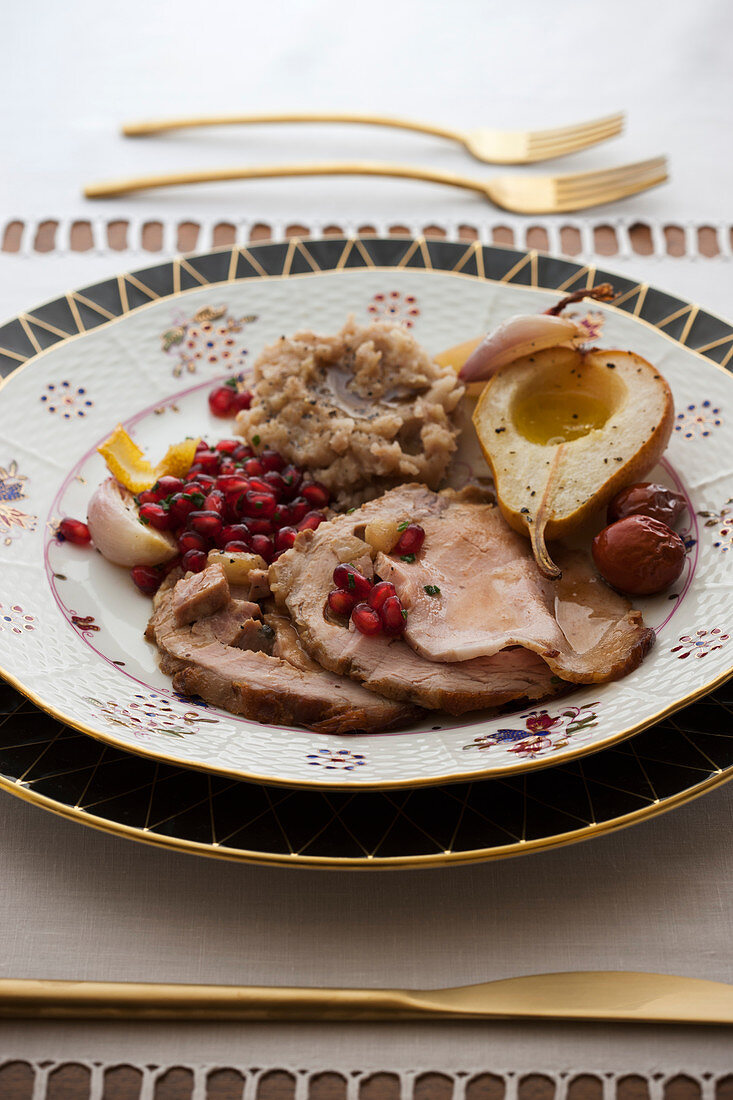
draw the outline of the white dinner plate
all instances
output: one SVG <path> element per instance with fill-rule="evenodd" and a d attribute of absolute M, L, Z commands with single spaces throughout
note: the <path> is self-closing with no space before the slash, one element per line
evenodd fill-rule
<path fill-rule="evenodd" d="M 385 263 L 273 276 L 261 268 L 185 290 L 178 287 L 108 316 L 76 337 L 47 321 L 60 335 L 8 378 L 0 395 L 3 435 L 0 457 L 0 666 L 4 676 L 41 707 L 96 738 L 154 758 L 271 783 L 362 788 L 417 785 L 518 772 L 570 760 L 631 735 L 719 684 L 731 673 L 733 610 L 731 503 L 733 499 L 733 377 L 722 368 L 624 309 L 583 303 L 573 309 L 594 344 L 633 350 L 654 363 L 671 383 L 677 415 L 667 455 L 651 476 L 680 490 L 688 505 L 679 530 L 689 547 L 684 572 L 671 591 L 636 603 L 657 635 L 656 646 L 638 669 L 619 682 L 580 687 L 565 698 L 488 717 L 478 712 L 458 718 L 434 711 L 409 728 L 388 733 L 338 736 L 260 724 L 177 695 L 158 668 L 156 650 L 142 638 L 151 602 L 136 590 L 127 573 L 93 551 L 56 540 L 56 526 L 64 515 L 84 518 L 90 494 L 107 473 L 96 448 L 120 421 L 148 454 L 160 458 L 168 444 L 194 434 L 217 440 L 232 433 L 232 425 L 209 414 L 207 395 L 215 381 L 249 369 L 261 349 L 281 335 L 306 328 L 335 333 L 350 314 L 362 322 L 379 315 L 407 325 L 431 354 L 491 328 L 512 313 L 542 311 L 559 293 L 458 271 L 393 266 Z M 488 474 L 468 422 L 449 479 L 455 486 Z M 78 314 L 85 296 L 68 295 Z M 132 276 L 111 282 L 133 288 Z"/>

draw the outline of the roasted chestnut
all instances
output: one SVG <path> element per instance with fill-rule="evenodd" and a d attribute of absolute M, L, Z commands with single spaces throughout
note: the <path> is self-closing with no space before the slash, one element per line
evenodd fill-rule
<path fill-rule="evenodd" d="M 674 582 L 681 574 L 685 557 L 685 545 L 681 538 L 665 524 L 645 515 L 630 515 L 605 527 L 593 540 L 592 551 L 594 561 L 602 577 L 615 588 L 631 595 L 650 595 L 660 592 Z"/>
<path fill-rule="evenodd" d="M 613 498 L 608 507 L 607 520 L 612 523 L 631 515 L 645 515 L 673 528 L 685 507 L 685 501 L 682 495 L 660 484 L 644 482 L 634 484 L 622 490 Z"/>

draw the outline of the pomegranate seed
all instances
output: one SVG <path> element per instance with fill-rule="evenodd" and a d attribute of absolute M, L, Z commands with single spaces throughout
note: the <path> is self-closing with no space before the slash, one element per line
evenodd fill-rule
<path fill-rule="evenodd" d="M 233 474 L 221 475 L 217 478 L 216 485 L 217 489 L 227 494 L 236 492 L 240 493 L 247 490 L 249 484 L 247 478 L 238 473 L 231 473 Z"/>
<path fill-rule="evenodd" d="M 144 525 L 148 525 L 158 530 L 166 530 L 170 528 L 171 524 L 171 519 L 168 513 L 160 504 L 150 503 L 145 503 L 140 506 L 139 511 L 139 516 L 140 520 Z"/>
<path fill-rule="evenodd" d="M 362 600 L 367 599 L 372 586 L 371 581 L 362 574 L 352 564 L 340 564 L 334 569 L 333 580 L 338 588 L 351 594 L 356 598 Z"/>
<path fill-rule="evenodd" d="M 263 518 L 248 518 L 246 522 L 246 526 L 250 535 L 266 535 L 268 536 L 272 534 L 273 528 L 271 520 Z"/>
<path fill-rule="evenodd" d="M 246 410 L 250 408 L 252 400 L 252 394 L 248 391 L 240 391 L 234 395 L 233 407 L 235 411 Z"/>
<path fill-rule="evenodd" d="M 221 491 L 214 489 L 206 495 L 202 509 L 209 511 L 214 511 L 220 514 L 223 512 L 225 501 L 224 495 Z"/>
<path fill-rule="evenodd" d="M 302 480 L 302 473 L 298 468 L 292 465 L 287 465 L 282 469 L 281 473 L 286 486 L 285 496 L 289 498 L 295 497 L 300 488 Z"/>
<path fill-rule="evenodd" d="M 156 494 L 156 502 L 157 502 L 183 490 L 184 484 L 182 480 L 176 477 L 167 475 L 160 478 L 153 486 L 151 491 Z"/>
<path fill-rule="evenodd" d="M 276 497 L 280 501 L 286 493 L 287 487 L 282 476 L 278 471 L 273 470 L 269 470 L 264 473 L 262 480 Z"/>
<path fill-rule="evenodd" d="M 197 456 L 197 462 L 204 474 L 215 477 L 218 473 L 220 457 L 216 451 L 201 451 Z"/>
<path fill-rule="evenodd" d="M 377 611 L 380 611 L 385 601 L 391 597 L 396 597 L 396 590 L 393 584 L 385 581 L 381 581 L 372 587 L 367 597 L 367 601 L 371 607 Z"/>
<path fill-rule="evenodd" d="M 203 492 L 208 493 L 209 489 L 213 489 L 216 484 L 216 478 L 211 476 L 210 474 L 197 474 L 195 479 L 199 487 Z"/>
<path fill-rule="evenodd" d="M 233 455 L 240 445 L 240 441 L 235 439 L 222 439 L 215 444 L 215 450 L 224 454 Z"/>
<path fill-rule="evenodd" d="M 151 595 L 155 593 L 160 585 L 162 578 L 162 574 L 157 570 L 151 567 L 142 565 L 133 567 L 130 574 L 133 581 L 141 592 L 147 595 Z"/>
<path fill-rule="evenodd" d="M 228 542 L 236 541 L 248 543 L 250 533 L 247 527 L 242 524 L 229 524 L 223 528 L 219 540 L 219 546 L 225 546 Z"/>
<path fill-rule="evenodd" d="M 335 589 L 328 594 L 327 601 L 329 609 L 334 613 L 341 616 L 349 617 L 354 607 L 355 599 L 351 594 L 340 589 Z"/>
<path fill-rule="evenodd" d="M 301 497 L 296 497 L 290 504 L 289 508 L 290 512 L 290 519 L 291 523 L 297 524 L 307 515 L 310 510 L 310 506 L 305 498 Z"/>
<path fill-rule="evenodd" d="M 351 615 L 351 620 L 354 624 L 355 628 L 361 633 L 367 635 L 375 635 L 381 632 L 382 628 L 382 623 L 379 614 L 366 603 L 359 603 L 353 609 Z"/>
<path fill-rule="evenodd" d="M 243 462 L 247 459 L 253 457 L 254 453 L 251 447 L 243 444 L 240 444 L 232 454 L 232 458 L 237 462 Z"/>
<path fill-rule="evenodd" d="M 330 503 L 330 492 L 325 486 L 318 482 L 312 482 L 302 486 L 301 493 L 304 498 L 309 502 L 312 507 L 319 508 L 324 508 Z"/>
<path fill-rule="evenodd" d="M 267 481 L 264 480 L 264 474 L 262 477 L 258 476 L 253 476 L 248 478 L 248 487 L 257 492 L 262 492 L 272 494 L 271 488 Z"/>
<path fill-rule="evenodd" d="M 241 540 L 233 540 L 225 544 L 224 551 L 230 553 L 249 552 L 250 546 L 245 542 Z"/>
<path fill-rule="evenodd" d="M 147 490 L 144 490 L 138 494 L 137 501 L 139 505 L 149 503 L 157 503 L 158 499 L 159 499 L 157 495 L 151 488 Z"/>
<path fill-rule="evenodd" d="M 292 548 L 298 533 L 295 527 L 290 526 L 286 526 L 280 528 L 275 536 L 274 543 L 276 551 L 283 551 Z"/>
<path fill-rule="evenodd" d="M 198 474 L 202 472 L 202 467 L 197 463 L 199 462 L 194 462 L 190 467 L 187 475 L 187 479 L 193 480 Z"/>
<path fill-rule="evenodd" d="M 422 546 L 425 538 L 425 531 L 420 525 L 414 524 L 410 524 L 402 533 L 396 545 L 390 553 L 400 556 L 414 554 L 418 552 Z"/>
<path fill-rule="evenodd" d="M 260 461 L 256 458 L 249 458 L 244 462 L 243 467 L 244 471 L 248 477 L 253 476 L 261 476 L 265 471 Z"/>
<path fill-rule="evenodd" d="M 260 454 L 259 459 L 265 471 L 273 471 L 278 472 L 282 470 L 285 465 L 285 461 L 279 453 L 273 450 L 265 449 Z"/>
<path fill-rule="evenodd" d="M 197 454 L 201 451 L 210 449 L 209 445 L 207 441 L 203 439 L 199 439 L 199 441 L 197 442 L 195 450 Z"/>
<path fill-rule="evenodd" d="M 246 516 L 267 518 L 268 519 L 273 515 L 276 505 L 275 498 L 270 493 L 258 492 L 250 490 L 245 493 L 243 509 Z"/>
<path fill-rule="evenodd" d="M 170 518 L 172 527 L 177 527 L 183 524 L 189 514 L 201 506 L 191 498 L 194 494 L 182 493 L 178 493 L 173 495 L 170 501 L 169 510 L 168 514 Z"/>
<path fill-rule="evenodd" d="M 209 488 L 200 482 L 198 478 L 204 475 L 196 475 L 196 477 L 185 483 L 183 492 L 186 494 L 200 493 L 204 494 L 209 491 Z"/>
<path fill-rule="evenodd" d="M 190 513 L 188 520 L 188 525 L 190 529 L 210 540 L 217 540 L 220 535 L 224 525 L 221 517 L 216 511 L 210 510 L 203 510 Z"/>
<path fill-rule="evenodd" d="M 290 525 L 291 519 L 291 511 L 288 505 L 282 504 L 277 504 L 275 509 L 271 518 L 272 525 L 276 528 L 279 528 Z"/>
<path fill-rule="evenodd" d="M 185 555 L 189 550 L 199 550 L 203 551 L 207 550 L 208 544 L 206 539 L 200 534 L 192 530 L 182 531 L 178 538 L 178 546 L 181 553 Z"/>
<path fill-rule="evenodd" d="M 76 545 L 84 545 L 90 542 L 91 538 L 88 526 L 83 522 L 79 520 L 67 517 L 61 521 L 58 527 L 57 534 L 61 541 L 68 541 Z"/>
<path fill-rule="evenodd" d="M 322 512 L 315 511 L 309 511 L 306 515 L 297 525 L 299 531 L 308 530 L 315 530 L 326 519 Z"/>
<path fill-rule="evenodd" d="M 208 402 L 211 413 L 215 416 L 223 418 L 231 417 L 235 413 L 236 409 L 234 404 L 236 395 L 232 388 L 224 385 L 216 387 L 210 391 L 208 398 Z"/>
<path fill-rule="evenodd" d="M 224 457 L 220 462 L 219 469 L 219 475 L 222 476 L 231 475 L 238 472 L 236 464 L 228 457 Z"/>
<path fill-rule="evenodd" d="M 397 596 L 389 596 L 383 603 L 379 612 L 384 633 L 393 636 L 403 633 L 406 626 L 406 615 L 402 606 L 401 602 Z"/>
<path fill-rule="evenodd" d="M 256 534 L 251 536 L 250 543 L 252 552 L 261 556 L 268 564 L 273 560 L 274 554 L 274 548 L 272 539 L 265 535 L 260 534 Z"/>
<path fill-rule="evenodd" d="M 207 566 L 207 555 L 205 551 L 201 550 L 191 549 L 184 554 L 181 561 L 181 566 L 185 572 L 192 572 L 197 573 L 202 571 Z"/>

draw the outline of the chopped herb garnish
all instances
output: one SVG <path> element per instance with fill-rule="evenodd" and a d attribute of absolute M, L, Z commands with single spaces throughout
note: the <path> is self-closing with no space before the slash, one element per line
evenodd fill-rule
<path fill-rule="evenodd" d="M 257 434 L 252 437 L 252 441 L 255 446 L 258 446 L 260 442 L 260 438 L 261 438 L 259 434 Z"/>
<path fill-rule="evenodd" d="M 237 390 L 238 384 L 236 377 L 232 377 L 225 382 L 224 385 L 229 388 L 235 391 Z"/>
<path fill-rule="evenodd" d="M 150 521 L 142 516 L 137 517 L 139 518 L 140 523 L 146 526 L 148 526 Z"/>
<path fill-rule="evenodd" d="M 406 609 L 402 608 L 401 611 L 402 618 L 407 621 L 407 616 L 408 614 Z"/>
<path fill-rule="evenodd" d="M 357 510 L 356 507 L 352 507 L 348 509 L 347 510 L 346 515 L 351 514 Z"/>
<path fill-rule="evenodd" d="M 205 501 L 205 498 L 203 494 L 198 492 L 188 493 L 184 494 L 186 498 L 194 504 L 196 508 L 201 508 Z"/>
<path fill-rule="evenodd" d="M 424 591 L 429 595 L 434 597 L 440 595 L 441 591 L 439 587 L 435 585 L 424 585 Z"/>
<path fill-rule="evenodd" d="M 397 528 L 398 532 L 402 532 L 406 530 L 409 525 L 409 520 L 405 520 L 399 524 Z"/>
<path fill-rule="evenodd" d="M 414 563 L 416 559 L 416 555 L 413 553 L 412 554 L 402 555 L 400 560 L 407 563 Z"/>
<path fill-rule="evenodd" d="M 353 574 L 349 573 L 347 577 L 348 588 L 355 589 L 355 578 Z"/>

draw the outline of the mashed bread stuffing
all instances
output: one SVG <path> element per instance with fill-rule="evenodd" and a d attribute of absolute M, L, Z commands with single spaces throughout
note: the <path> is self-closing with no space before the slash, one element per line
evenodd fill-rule
<path fill-rule="evenodd" d="M 327 486 L 341 506 L 356 504 L 404 481 L 420 481 L 435 489 L 445 474 L 456 445 L 457 429 L 452 416 L 464 391 L 451 368 L 438 367 L 403 326 L 379 321 L 360 326 L 351 318 L 337 336 L 320 336 L 308 331 L 282 338 L 262 352 L 254 367 L 251 408 L 238 414 L 238 430 L 256 445 L 276 450 L 288 460 L 309 469 L 313 476 Z"/>

